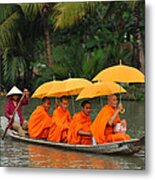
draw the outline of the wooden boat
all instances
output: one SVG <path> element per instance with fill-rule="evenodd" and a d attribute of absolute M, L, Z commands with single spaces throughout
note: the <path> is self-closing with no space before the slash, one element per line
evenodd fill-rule
<path fill-rule="evenodd" d="M 93 153 L 100 154 L 111 154 L 126 155 L 130 155 L 138 152 L 142 149 L 144 148 L 145 141 L 145 137 L 143 136 L 142 138 L 138 139 L 133 139 L 125 141 L 114 142 L 110 143 L 93 145 L 82 145 L 76 144 L 76 145 L 65 143 L 59 143 L 46 140 L 42 139 L 38 139 L 30 138 L 28 135 L 25 137 L 20 136 L 16 131 L 9 129 L 7 133 L 7 135 L 16 140 L 25 142 L 30 143 L 42 145 L 52 147 L 58 148 L 62 148 L 66 150 L 71 150 L 76 151 Z M 2 130 L 4 130 L 6 126 L 6 120 L 4 123 L 4 118 L 1 118 L 1 126 Z"/>

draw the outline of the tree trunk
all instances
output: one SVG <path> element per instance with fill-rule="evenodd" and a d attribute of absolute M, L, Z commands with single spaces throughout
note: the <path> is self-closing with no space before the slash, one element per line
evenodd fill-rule
<path fill-rule="evenodd" d="M 0 94 L 2 91 L 2 59 L 0 55 Z"/>
<path fill-rule="evenodd" d="M 54 61 L 52 57 L 52 52 L 50 39 L 50 35 L 48 23 L 48 8 L 46 7 L 44 7 L 43 12 L 43 26 L 44 30 L 45 42 L 47 57 L 48 63 L 48 67 L 51 67 L 54 63 Z"/>
<path fill-rule="evenodd" d="M 134 12 L 135 24 L 135 33 L 137 48 L 138 53 L 137 55 L 139 67 L 139 68 L 144 74 L 144 63 L 145 65 L 144 60 L 145 62 L 144 58 L 145 60 L 144 56 L 143 43 L 140 29 L 139 25 L 140 19 L 140 3 L 137 2 L 134 8 Z"/>

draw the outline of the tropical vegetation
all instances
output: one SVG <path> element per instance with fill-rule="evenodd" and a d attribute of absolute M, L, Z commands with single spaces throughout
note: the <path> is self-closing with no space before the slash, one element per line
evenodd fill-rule
<path fill-rule="evenodd" d="M 122 59 L 123 63 L 137 68 L 144 73 L 145 35 L 145 31 L 144 27 L 145 23 L 145 1 L 113 1 L 111 2 L 103 1 L 101 2 L 76 2 L 52 3 L 0 4 L 0 71 L 1 75 L 0 82 L 0 91 L 9 89 L 12 85 L 16 84 L 20 88 L 26 87 L 33 91 L 42 83 L 54 79 L 64 79 L 70 77 L 84 77 L 91 80 L 99 71 L 109 66 L 118 64 L 120 59 Z"/>

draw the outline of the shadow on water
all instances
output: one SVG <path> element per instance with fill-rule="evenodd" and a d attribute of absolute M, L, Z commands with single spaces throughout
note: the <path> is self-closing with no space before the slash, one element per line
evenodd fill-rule
<path fill-rule="evenodd" d="M 29 145 L 28 148 L 30 153 L 31 161 L 35 167 L 44 167 L 63 168 L 69 168 L 96 169 L 137 169 L 142 168 L 140 164 L 144 161 L 142 157 L 130 156 L 131 157 L 126 156 L 122 157 L 123 156 L 111 156 L 99 155 L 95 154 L 83 153 L 54 149 L 44 148 L 40 147 L 36 149 L 36 147 L 32 145 Z M 44 156 L 46 156 L 46 163 L 45 161 L 41 162 L 42 158 L 44 159 Z M 138 163 L 135 161 L 139 161 Z"/>
<path fill-rule="evenodd" d="M 6 141 L 1 141 L 0 149 L 1 153 L 1 166 L 8 167 L 38 167 L 61 168 L 66 168 L 89 169 L 133 169 L 131 170 L 140 169 L 145 169 L 145 155 L 143 150 L 139 153 L 131 156 L 120 156 L 100 155 L 87 153 L 83 153 L 64 150 L 52 148 L 43 147 L 38 145 L 27 144 L 22 142 L 18 142 L 8 137 L 4 140 Z M 144 111 L 144 102 L 123 102 L 126 112 L 122 117 L 128 119 L 128 133 L 133 137 L 139 137 L 145 134 Z M 40 102 L 40 100 L 32 100 L 29 106 L 23 108 L 23 117 L 28 118 L 31 113 Z M 91 115 L 93 120 L 99 111 L 101 107 L 100 106 L 99 102 L 96 100 L 92 101 L 93 107 L 92 113 Z M 0 117 L 3 113 L 4 109 L 5 97 L 3 100 L 3 106 L 0 102 Z M 76 103 L 76 107 L 77 112 L 80 108 L 80 103 Z M 51 103 L 54 104 L 54 99 Z"/>

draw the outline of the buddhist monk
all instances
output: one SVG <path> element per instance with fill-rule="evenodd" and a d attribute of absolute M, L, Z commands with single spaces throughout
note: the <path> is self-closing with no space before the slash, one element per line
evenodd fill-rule
<path fill-rule="evenodd" d="M 42 105 L 38 106 L 31 115 L 28 123 L 28 128 L 29 136 L 32 138 L 40 138 L 47 139 L 49 132 L 50 126 L 51 128 L 52 118 L 52 114 L 51 116 L 48 112 L 51 106 L 51 102 L 49 98 L 48 97 L 44 97 L 42 100 Z"/>
<path fill-rule="evenodd" d="M 100 144 L 108 142 L 111 142 L 125 140 L 129 140 L 130 138 L 130 136 L 126 134 L 125 134 L 124 130 L 122 133 L 119 129 L 118 131 L 116 127 L 118 124 L 119 123 L 121 127 L 122 125 L 123 130 L 127 128 L 126 127 L 127 123 L 125 119 L 121 120 L 120 121 L 119 114 L 123 108 L 122 104 L 119 104 L 118 106 L 117 96 L 115 95 L 112 95 L 108 96 L 108 104 L 104 106 L 95 119 L 91 127 L 91 130 L 96 143 Z"/>
<path fill-rule="evenodd" d="M 48 140 L 50 140 L 56 142 L 63 142 L 63 143 L 67 142 L 67 137 L 68 131 L 70 124 L 71 120 L 71 116 L 69 111 L 68 108 L 69 104 L 69 100 L 67 96 L 62 96 L 60 99 L 60 106 L 59 106 L 55 109 L 53 113 L 52 126 L 50 129 L 50 134 L 49 132 Z"/>
<path fill-rule="evenodd" d="M 91 108 L 91 103 L 88 101 L 83 101 L 81 105 L 82 107 L 82 111 L 77 113 L 73 116 L 72 122 L 71 122 L 68 134 L 68 143 L 73 144 L 81 144 L 88 145 L 92 144 L 92 134 L 90 130 L 90 127 L 92 123 L 90 116 Z"/>

